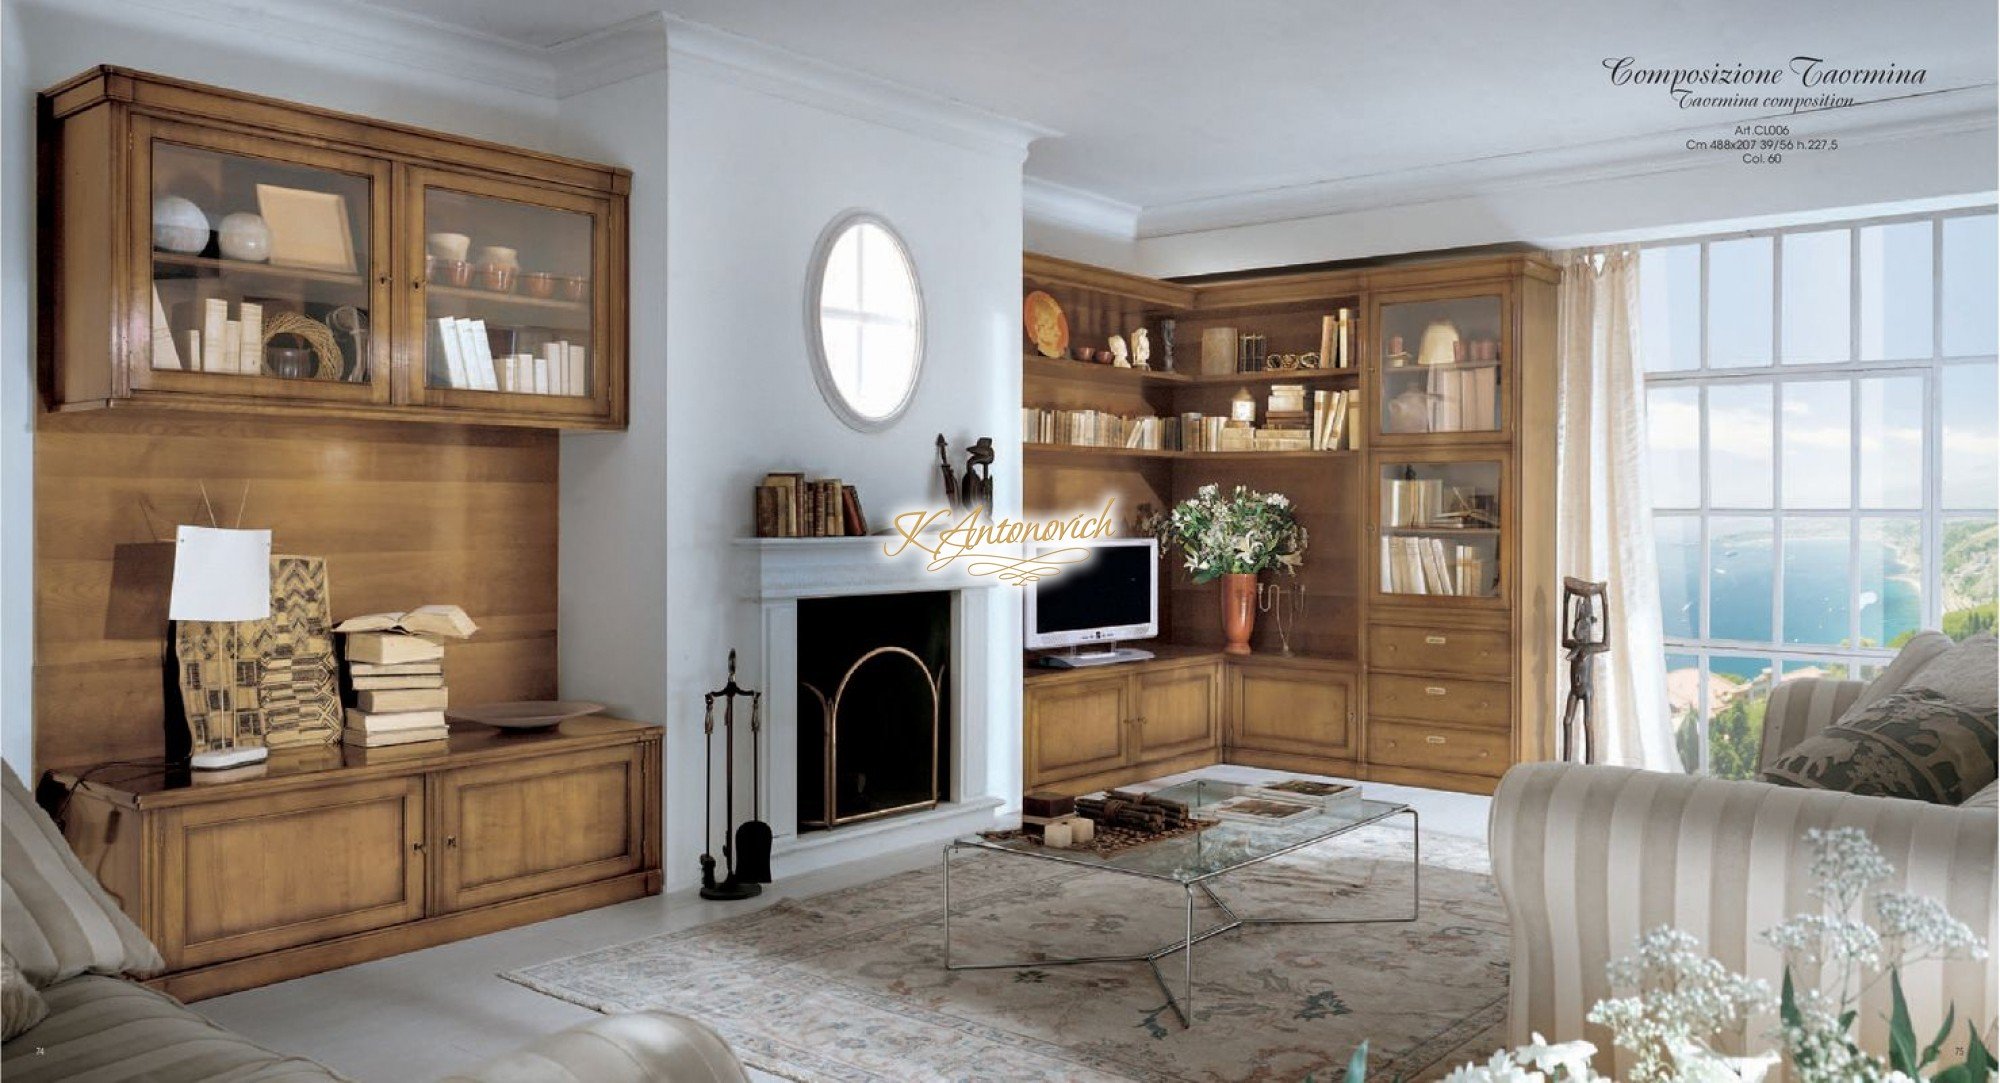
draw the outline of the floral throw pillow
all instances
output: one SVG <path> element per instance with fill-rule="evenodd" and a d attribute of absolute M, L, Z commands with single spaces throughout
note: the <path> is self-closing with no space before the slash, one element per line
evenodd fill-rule
<path fill-rule="evenodd" d="M 1953 693 L 1951 681 L 1925 682 L 1921 673 L 1911 684 L 1876 701 L 1858 706 L 1834 725 L 1795 746 L 1763 772 L 1763 780 L 1780 785 L 1919 800 L 1957 806 L 1996 779 L 1996 729 L 2000 727 L 2000 710 L 1991 698 L 1970 702 Z"/>

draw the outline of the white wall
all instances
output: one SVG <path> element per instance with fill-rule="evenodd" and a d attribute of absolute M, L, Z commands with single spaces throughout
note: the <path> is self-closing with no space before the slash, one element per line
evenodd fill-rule
<path fill-rule="evenodd" d="M 544 149 L 553 149 L 556 106 L 551 98 L 453 78 L 387 56 L 330 45 L 326 35 L 274 35 L 261 17 L 236 6 L 192 0 L 179 15 L 120 0 L 5 0 L 0 22 L 5 57 L 0 62 L 0 275 L 0 751 L 23 772 L 32 760 L 32 431 L 34 407 L 33 304 L 36 91 L 98 64 L 115 64 L 375 117 Z"/>
<path fill-rule="evenodd" d="M 632 425 L 627 433 L 565 437 L 562 484 L 561 681 L 564 695 L 598 699 L 625 713 L 665 723 L 664 864 L 668 891 L 692 887 L 700 871 L 703 776 L 702 694 L 723 682 L 727 652 L 736 646 L 751 666 L 758 646 L 735 590 L 732 540 L 750 534 L 750 488 L 768 471 L 798 469 L 855 483 L 872 520 L 885 523 L 897 508 L 936 502 L 931 440 L 941 431 L 959 445 L 985 433 L 1013 448 L 1020 378 L 1013 358 L 1021 237 L 1020 153 L 976 148 L 822 107 L 784 80 L 674 53 L 664 69 L 562 99 L 565 151 L 632 167 Z M 885 432 L 863 434 L 845 427 L 824 404 L 808 366 L 803 308 L 808 264 L 818 234 L 841 211 L 861 206 L 884 215 L 908 243 L 925 293 L 927 358 L 909 414 Z M 982 633 L 990 670 L 1002 674 L 988 712 L 1005 723 L 989 734 L 988 777 L 965 781 L 969 792 L 1018 797 L 1018 610 L 1001 605 Z M 1018 456 L 1010 450 L 998 476 L 1018 477 Z M 1003 485 L 1002 508 L 1018 509 L 1018 489 Z"/>

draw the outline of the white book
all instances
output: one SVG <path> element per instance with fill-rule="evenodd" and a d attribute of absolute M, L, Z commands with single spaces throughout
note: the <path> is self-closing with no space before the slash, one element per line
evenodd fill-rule
<path fill-rule="evenodd" d="M 172 329 L 166 316 L 161 298 L 155 285 L 152 291 L 152 327 L 150 364 L 153 369 L 183 369 L 183 364 L 172 337 Z"/>
<path fill-rule="evenodd" d="M 590 394 L 588 365 L 585 346 L 570 343 L 567 347 L 567 372 L 564 383 L 566 393 L 573 396 L 586 396 Z"/>
<path fill-rule="evenodd" d="M 533 393 L 545 395 L 554 393 L 554 381 L 558 379 L 564 364 L 564 352 L 560 342 L 545 343 L 535 366 Z"/>
<path fill-rule="evenodd" d="M 260 374 L 263 370 L 263 316 L 261 304 L 250 302 L 244 302 L 239 305 L 239 371 L 250 374 Z"/>
<path fill-rule="evenodd" d="M 435 320 L 439 334 L 440 346 L 445 364 L 444 377 L 446 387 L 465 387 L 465 370 L 461 342 L 457 325 L 458 321 L 456 317 L 440 317 Z"/>
<path fill-rule="evenodd" d="M 459 318 L 454 321 L 454 327 L 459 339 L 460 364 L 456 376 L 455 386 L 477 390 L 483 387 L 477 372 L 483 334 L 477 333 L 477 327 L 484 324 L 467 318 Z"/>
<path fill-rule="evenodd" d="M 203 352 L 200 363 L 201 371 L 217 372 L 226 371 L 224 363 L 224 338 L 228 312 L 228 302 L 220 298 L 211 298 L 204 301 L 202 334 Z"/>
<path fill-rule="evenodd" d="M 532 376 L 526 391 L 533 394 L 548 394 L 550 372 L 549 358 L 545 355 L 540 357 L 533 358 L 532 371 Z"/>
<path fill-rule="evenodd" d="M 189 364 L 199 367 L 203 354 L 203 341 L 202 332 L 197 329 L 189 329 L 186 333 L 186 356 L 189 360 Z"/>
<path fill-rule="evenodd" d="M 548 345 L 546 352 L 549 359 L 550 371 L 548 393 L 552 395 L 564 395 L 568 393 L 566 385 L 567 375 L 567 355 L 568 345 L 567 340 L 558 340 Z"/>
<path fill-rule="evenodd" d="M 483 319 L 475 318 L 469 321 L 473 348 L 468 354 L 468 375 L 475 390 L 498 391 L 498 383 L 485 323 Z"/>
<path fill-rule="evenodd" d="M 245 371 L 241 361 L 241 325 L 239 321 L 226 320 L 223 327 L 222 364 L 223 370 L 234 373 L 241 373 Z"/>

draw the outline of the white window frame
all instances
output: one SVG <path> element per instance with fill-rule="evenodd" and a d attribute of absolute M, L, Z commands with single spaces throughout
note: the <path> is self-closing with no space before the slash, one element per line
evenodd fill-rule
<path fill-rule="evenodd" d="M 891 223 L 877 213 L 851 209 L 836 216 L 817 239 L 809 267 L 805 304 L 806 333 L 813 376 L 830 408 L 848 427 L 865 432 L 877 432 L 892 426 L 909 409 L 922 376 L 926 350 L 925 306 L 922 282 L 907 242 Z M 866 225 L 877 227 L 890 238 L 909 276 L 912 290 L 912 313 L 908 319 L 892 318 L 862 307 L 821 306 L 820 296 L 833 248 L 850 229 Z M 855 363 L 864 367 L 869 361 L 862 348 L 864 327 L 873 326 L 908 328 L 912 333 L 914 350 L 908 380 L 897 403 L 880 415 L 865 414 L 847 397 L 833 371 L 825 341 L 829 322 L 839 325 L 839 333 L 853 333 L 856 342 Z M 857 269 L 857 290 L 866 297 L 866 260 Z"/>
<path fill-rule="evenodd" d="M 1922 627 L 1939 628 L 1943 614 L 1942 539 L 1945 521 L 1972 516 L 1994 517 L 1997 509 L 1943 507 L 1943 374 L 1949 366 L 1997 363 L 1994 355 L 1947 356 L 1944 352 L 1944 223 L 1952 218 L 1996 213 L 1991 205 L 1936 212 L 1823 222 L 1778 228 L 1664 239 L 1643 244 L 1644 249 L 1699 245 L 1699 367 L 1645 373 L 1645 389 L 1693 388 L 1698 390 L 1699 506 L 1692 508 L 1653 508 L 1654 519 L 1696 519 L 1699 523 L 1699 617 L 1695 637 L 1665 636 L 1666 654 L 1696 658 L 1700 672 L 1697 691 L 1699 770 L 1707 774 L 1710 763 L 1710 658 L 1761 658 L 1770 664 L 1773 683 L 1781 679 L 1787 663 L 1847 667 L 1848 677 L 1861 677 L 1894 657 L 1893 648 L 1860 646 L 1859 608 L 1850 601 L 1860 588 L 1860 524 L 1871 519 L 1918 519 L 1921 531 Z M 1861 361 L 1861 229 L 1910 222 L 1931 223 L 1932 337 L 1929 357 Z M 1784 236 L 1847 229 L 1849 244 L 1849 361 L 1817 363 L 1784 362 Z M 1843 510 L 1786 509 L 1784 501 L 1784 393 L 1789 384 L 1843 380 L 1849 390 L 1850 425 L 1849 506 Z M 1881 376 L 1921 378 L 1924 407 L 1922 508 L 1861 508 L 1862 461 L 1860 380 Z M 1848 646 L 1784 644 L 1784 520 L 1829 519 L 1848 522 Z M 1711 366 L 1709 336 L 1709 262 L 1712 243 L 1762 237 L 1772 241 L 1771 361 L 1763 366 Z M 1772 388 L 1772 499 L 1769 509 L 1712 507 L 1708 465 L 1710 388 L 1769 384 Z M 1714 519 L 1767 519 L 1773 532 L 1771 641 L 1720 640 L 1711 635 L 1711 524 Z"/>

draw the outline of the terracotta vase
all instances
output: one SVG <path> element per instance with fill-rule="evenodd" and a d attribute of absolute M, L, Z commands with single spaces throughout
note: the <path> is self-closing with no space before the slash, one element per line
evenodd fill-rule
<path fill-rule="evenodd" d="M 1225 652 L 1231 654 L 1251 654 L 1250 640 L 1255 624 L 1257 600 L 1257 573 L 1228 573 L 1221 577 L 1221 599 L 1223 628 L 1226 642 Z"/>

